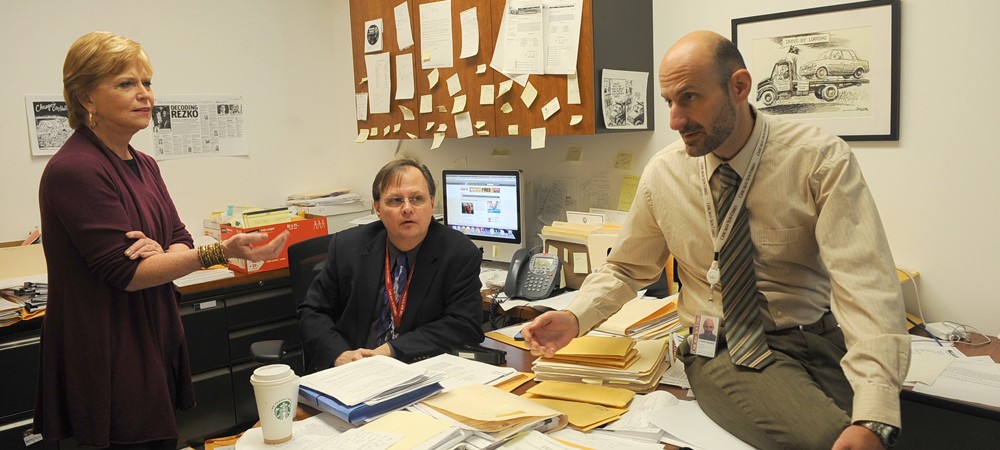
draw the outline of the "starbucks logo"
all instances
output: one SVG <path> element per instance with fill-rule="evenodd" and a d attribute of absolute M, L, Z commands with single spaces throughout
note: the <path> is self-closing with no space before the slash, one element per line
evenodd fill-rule
<path fill-rule="evenodd" d="M 292 402 L 288 399 L 282 399 L 275 404 L 272 409 L 273 414 L 277 419 L 282 420 L 289 418 L 292 414 Z"/>

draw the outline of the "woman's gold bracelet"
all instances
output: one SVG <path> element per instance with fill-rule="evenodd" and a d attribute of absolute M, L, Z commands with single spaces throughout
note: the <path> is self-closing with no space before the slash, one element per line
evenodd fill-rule
<path fill-rule="evenodd" d="M 215 265 L 226 264 L 228 261 L 224 255 L 221 243 L 213 243 L 215 244 L 204 245 L 197 248 L 198 255 L 202 268 L 208 268 Z"/>

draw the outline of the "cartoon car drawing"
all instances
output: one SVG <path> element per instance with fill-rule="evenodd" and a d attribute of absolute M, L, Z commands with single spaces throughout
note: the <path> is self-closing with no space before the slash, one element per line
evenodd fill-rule
<path fill-rule="evenodd" d="M 809 78 L 825 79 L 829 76 L 842 76 L 845 78 L 853 77 L 860 80 L 870 69 L 868 61 L 858 58 L 854 51 L 850 49 L 830 49 L 823 53 L 816 59 L 800 66 L 800 75 Z"/>

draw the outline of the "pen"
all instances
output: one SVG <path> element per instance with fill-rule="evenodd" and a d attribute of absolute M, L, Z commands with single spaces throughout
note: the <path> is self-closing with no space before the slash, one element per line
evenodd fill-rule
<path fill-rule="evenodd" d="M 937 337 L 921 324 L 914 321 L 907 316 L 907 321 L 908 321 L 926 333 L 933 338 L 936 343 L 941 347 L 943 347 L 943 345 Z"/>

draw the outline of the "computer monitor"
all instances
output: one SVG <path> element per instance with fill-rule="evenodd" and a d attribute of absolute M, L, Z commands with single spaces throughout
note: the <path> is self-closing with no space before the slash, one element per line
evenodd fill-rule
<path fill-rule="evenodd" d="M 488 261 L 509 262 L 515 251 L 525 246 L 524 231 L 525 231 L 522 175 L 520 171 L 486 170 L 443 170 L 442 175 L 443 197 L 443 216 L 445 225 L 466 235 L 483 250 L 483 259 Z"/>

